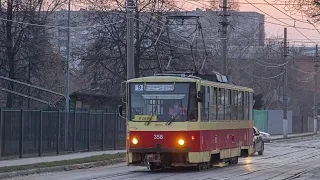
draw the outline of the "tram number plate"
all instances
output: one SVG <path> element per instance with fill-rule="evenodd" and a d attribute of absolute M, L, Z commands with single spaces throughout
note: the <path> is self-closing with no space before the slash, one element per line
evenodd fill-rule
<path fill-rule="evenodd" d="M 163 135 L 161 134 L 154 134 L 154 139 L 163 139 Z"/>

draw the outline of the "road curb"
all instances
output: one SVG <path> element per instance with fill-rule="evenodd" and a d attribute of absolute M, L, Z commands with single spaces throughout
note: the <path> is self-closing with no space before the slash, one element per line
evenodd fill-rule
<path fill-rule="evenodd" d="M 286 139 L 282 137 L 278 138 L 275 138 L 271 139 L 271 141 L 282 140 L 292 139 L 306 137 L 316 136 L 319 134 L 315 135 L 312 133 L 313 134 L 309 133 L 311 134 L 305 134 L 297 136 L 290 136 L 292 137 L 288 136 Z"/>
<path fill-rule="evenodd" d="M 4 173 L 0 173 L 0 179 L 12 178 L 14 177 L 21 176 L 25 176 L 34 174 L 51 172 L 66 171 L 70 171 L 78 169 L 86 169 L 95 167 L 111 165 L 123 162 L 127 161 L 126 160 L 125 158 L 120 158 L 122 159 L 115 159 L 102 161 L 86 163 L 82 164 L 78 164 L 63 166 L 50 167 L 46 168 L 31 169 L 19 171 L 9 172 Z"/>

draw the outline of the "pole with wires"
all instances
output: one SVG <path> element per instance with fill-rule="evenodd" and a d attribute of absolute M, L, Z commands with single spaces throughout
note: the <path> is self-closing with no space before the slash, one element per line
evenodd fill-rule
<path fill-rule="evenodd" d="M 229 24 L 228 22 L 227 15 L 228 17 L 227 10 L 227 0 L 223 0 L 223 4 L 222 9 L 223 9 L 222 16 L 222 22 L 219 23 L 222 25 L 222 34 L 221 38 L 222 44 L 222 50 L 223 68 L 223 72 L 225 76 L 228 76 L 228 69 L 227 55 L 228 51 L 227 46 L 227 28 Z"/>
<path fill-rule="evenodd" d="M 287 72 L 287 65 L 285 65 L 284 68 L 283 89 L 283 137 L 286 138 L 287 138 L 288 134 L 288 127 L 287 110 L 288 102 L 287 91 L 288 87 Z M 287 49 L 288 51 L 287 42 L 287 28 L 284 28 L 284 61 L 285 63 L 288 55 Z"/>
<path fill-rule="evenodd" d="M 134 62 L 134 4 L 133 0 L 127 0 L 127 79 L 133 79 L 135 76 L 135 74 L 134 69 L 135 71 Z"/>
<path fill-rule="evenodd" d="M 69 104 L 70 98 L 69 100 L 70 90 L 70 72 L 69 68 L 70 64 L 70 39 L 71 33 L 70 22 L 71 4 L 71 0 L 68 0 L 68 27 L 67 44 L 67 51 L 66 68 L 66 104 L 65 109 L 66 113 L 65 130 L 65 146 L 67 149 L 68 145 L 68 141 L 69 117 Z"/>
<path fill-rule="evenodd" d="M 319 65 L 318 64 L 318 45 L 316 45 L 316 55 L 314 63 L 314 71 L 315 69 L 314 76 L 314 81 L 315 85 L 314 94 L 314 134 L 317 134 L 318 126 L 317 119 L 318 121 L 318 102 L 317 98 L 318 86 L 318 69 Z"/>

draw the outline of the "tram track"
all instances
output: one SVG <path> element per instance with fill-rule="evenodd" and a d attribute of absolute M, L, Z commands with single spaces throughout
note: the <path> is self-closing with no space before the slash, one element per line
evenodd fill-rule
<path fill-rule="evenodd" d="M 238 165 L 224 165 L 213 167 L 207 170 L 199 172 L 195 170 L 176 168 L 167 170 L 163 172 L 153 172 L 149 171 L 144 167 L 129 167 L 124 164 L 112 167 L 103 167 L 84 170 L 65 172 L 59 172 L 46 175 L 45 174 L 26 177 L 14 178 L 17 180 L 24 180 L 28 179 L 39 180 L 53 180 L 57 179 L 72 180 L 122 180 L 126 179 L 131 180 L 177 180 L 181 179 L 200 180 L 240 180 L 244 179 L 249 180 L 253 179 L 258 180 L 291 180 L 314 176 L 314 180 L 320 177 L 320 165 L 316 165 L 320 160 L 320 154 L 317 147 L 320 147 L 320 138 L 297 142 L 275 143 L 268 143 L 264 156 L 252 156 L 245 158 L 240 158 Z"/>
<path fill-rule="evenodd" d="M 312 171 L 319 170 L 320 168 L 320 166 L 316 167 L 318 168 L 314 168 L 307 170 L 302 171 L 295 174 L 291 176 L 284 179 L 281 180 L 291 180 L 299 178 L 303 175 L 307 173 Z"/>
<path fill-rule="evenodd" d="M 289 164 L 296 163 L 301 162 L 301 161 L 317 157 L 318 156 L 320 156 L 319 152 L 314 152 L 313 151 L 312 156 L 305 158 L 294 161 L 292 161 L 279 165 L 263 168 L 258 169 L 248 172 L 240 174 L 235 176 L 231 176 L 220 179 L 221 180 L 228 180 L 232 178 L 239 177 L 247 176 L 248 175 L 262 171 L 273 169 L 280 168 L 284 166 L 291 165 Z M 313 169 L 306 172 L 305 171 L 301 171 L 301 172 L 296 174 L 291 178 L 297 177 L 298 175 L 302 176 L 301 175 L 310 171 L 316 170 L 314 169 Z M 268 178 L 267 180 L 274 178 L 273 176 L 272 178 Z M 282 179 L 285 180 L 290 180 L 288 179 Z M 319 167 L 315 169 L 319 169 L 320 167 Z M 307 156 L 311 154 L 306 155 Z M 263 159 L 262 157 L 261 159 Z"/>
<path fill-rule="evenodd" d="M 142 179 L 144 176 L 147 177 L 151 174 L 155 176 L 159 175 L 161 177 L 154 177 L 149 179 L 154 180 L 161 180 L 166 179 L 170 177 L 183 174 L 183 172 L 178 172 L 172 171 L 175 173 L 169 172 L 161 172 L 155 173 L 148 171 L 133 171 L 129 172 L 110 175 L 102 177 L 91 179 L 94 180 L 102 180 L 115 178 L 120 179 L 122 177 L 130 175 L 130 179 L 134 179 L 137 178 Z M 213 178 L 215 179 L 226 180 L 233 179 L 239 177 L 245 177 L 245 176 L 259 172 L 265 171 L 267 170 L 280 168 L 287 165 L 314 158 L 320 155 L 318 152 L 313 152 L 300 157 L 304 159 L 300 159 L 292 161 L 287 162 L 283 164 L 269 167 L 261 168 L 244 173 L 236 175 L 232 175 L 228 177 L 218 178 Z M 242 164 L 234 165 L 230 166 L 222 167 L 219 172 L 219 174 L 223 174 L 229 172 L 231 167 L 247 166 L 253 163 L 244 163 Z M 201 179 L 201 177 L 204 177 L 205 179 L 210 180 L 208 179 L 213 180 L 212 178 L 205 178 L 208 174 L 207 175 L 208 172 L 214 172 L 215 169 L 218 169 L 218 167 L 216 167 L 203 171 L 200 172 L 202 173 L 207 173 L 203 175 L 201 174 L 197 174 L 197 178 Z M 313 169 L 308 171 L 303 171 L 296 174 L 289 178 L 283 179 L 284 180 L 288 180 L 293 179 L 302 175 L 310 171 L 315 170 Z M 290 153 L 286 153 L 284 154 L 289 154 L 293 155 L 291 154 L 297 151 L 294 151 Z M 267 179 L 272 179 L 278 176 L 274 176 Z M 264 158 L 259 158 L 259 160 L 262 160 L 266 158 Z M 197 172 L 195 171 L 191 171 L 195 173 Z M 281 158 L 280 154 L 279 155 Z"/>

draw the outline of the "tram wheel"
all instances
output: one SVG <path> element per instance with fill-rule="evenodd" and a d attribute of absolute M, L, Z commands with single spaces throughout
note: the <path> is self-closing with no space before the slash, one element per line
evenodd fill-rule
<path fill-rule="evenodd" d="M 155 171 L 156 167 L 155 164 L 152 163 L 152 165 L 151 163 L 149 167 L 150 171 Z"/>
<path fill-rule="evenodd" d="M 210 169 L 211 167 L 211 162 L 207 162 L 206 165 L 207 169 Z"/>
<path fill-rule="evenodd" d="M 149 167 L 150 171 L 159 171 L 160 169 L 160 171 L 164 170 L 164 167 L 160 166 L 155 165 L 157 164 L 152 163 L 152 165 L 151 163 Z"/>
<path fill-rule="evenodd" d="M 258 155 L 263 155 L 264 149 L 264 143 L 261 143 L 261 151 L 258 152 Z"/>
<path fill-rule="evenodd" d="M 198 171 L 202 171 L 203 169 L 203 164 L 202 163 L 198 163 L 197 167 Z"/>
<path fill-rule="evenodd" d="M 235 157 L 234 160 L 234 164 L 238 164 L 238 157 Z"/>
<path fill-rule="evenodd" d="M 209 162 L 205 162 L 207 163 L 198 163 L 197 166 L 197 170 L 200 171 L 206 170 L 210 169 L 211 165 L 211 163 Z"/>
<path fill-rule="evenodd" d="M 234 157 L 229 160 L 229 164 L 232 165 L 238 164 L 238 157 Z"/>

